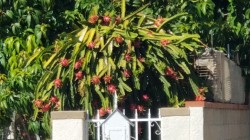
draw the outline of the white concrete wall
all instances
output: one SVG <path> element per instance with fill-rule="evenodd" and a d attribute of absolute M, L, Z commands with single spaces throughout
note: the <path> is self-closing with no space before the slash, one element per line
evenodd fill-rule
<path fill-rule="evenodd" d="M 189 132 L 190 127 L 189 122 L 190 124 L 189 119 L 190 119 L 189 116 L 168 116 L 170 117 L 166 117 L 162 118 L 161 128 L 162 132 L 161 134 L 162 140 L 192 140 L 189 138 L 190 134 L 190 130 Z"/>
<path fill-rule="evenodd" d="M 53 128 L 52 139 L 55 140 L 82 140 L 83 136 L 83 124 L 83 120 L 77 119 L 71 119 L 63 120 L 65 119 L 62 119 L 58 120 L 53 120 L 52 123 Z M 82 130 L 82 131 L 78 131 L 81 130 Z"/>
<path fill-rule="evenodd" d="M 237 110 L 239 109 L 221 109 L 198 107 L 189 107 L 187 108 L 167 108 L 161 109 L 162 119 L 161 125 L 162 135 L 162 140 L 250 140 L 250 110 L 246 109 Z M 183 111 L 189 111 L 189 113 L 185 112 L 186 113 L 180 113 Z"/>
<path fill-rule="evenodd" d="M 161 124 L 161 140 L 193 140 L 191 139 L 190 138 L 190 113 L 189 108 L 162 108 L 161 111 L 161 116 L 164 116 L 160 119 L 162 119 Z"/>
<path fill-rule="evenodd" d="M 81 111 L 54 111 L 56 112 L 52 112 L 51 117 L 52 115 L 52 140 L 88 140 L 88 135 L 87 124 L 85 121 L 85 112 Z"/>
<path fill-rule="evenodd" d="M 207 140 L 211 139 L 212 140 L 250 140 L 250 126 L 249 121 L 250 119 L 249 110 L 241 110 L 221 109 L 204 109 L 204 138 Z"/>

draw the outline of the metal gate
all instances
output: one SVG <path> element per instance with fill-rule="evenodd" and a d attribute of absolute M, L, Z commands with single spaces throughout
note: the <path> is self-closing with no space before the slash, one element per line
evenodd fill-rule
<path fill-rule="evenodd" d="M 161 138 L 161 124 L 160 109 L 158 112 L 158 116 L 156 117 L 151 117 L 151 112 L 149 108 L 147 111 L 147 115 L 143 117 L 140 117 L 138 114 L 137 108 L 134 112 L 134 117 L 129 119 L 133 124 L 133 126 L 131 126 L 131 140 L 160 140 Z M 90 134 L 88 135 L 90 135 L 89 139 L 102 140 L 108 140 L 107 138 L 103 138 L 102 136 L 102 132 L 101 125 L 105 120 L 106 119 L 100 118 L 100 115 L 99 110 L 97 110 L 97 114 L 95 118 L 90 120 L 89 115 L 87 115 L 87 120 L 89 128 L 91 127 L 94 130 L 90 131 L 94 133 Z M 125 112 L 125 110 L 123 110 L 123 114 L 126 115 Z"/>

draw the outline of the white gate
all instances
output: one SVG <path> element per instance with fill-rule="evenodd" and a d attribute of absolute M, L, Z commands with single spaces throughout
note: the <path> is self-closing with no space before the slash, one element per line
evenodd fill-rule
<path fill-rule="evenodd" d="M 147 114 L 147 116 L 143 118 L 139 118 L 137 108 L 134 112 L 134 118 L 129 118 L 129 119 L 134 125 L 135 126 L 131 126 L 131 138 L 129 139 L 136 140 L 142 139 L 140 137 L 139 130 L 140 132 L 142 128 L 143 129 L 143 133 L 144 139 L 148 140 L 152 140 L 152 136 L 153 138 L 153 140 L 160 140 L 161 130 L 160 122 L 161 124 L 160 109 L 158 112 L 158 117 L 153 117 L 152 119 L 150 109 L 148 109 Z M 94 130 L 96 137 L 95 139 L 100 140 L 105 140 L 102 136 L 101 124 L 106 120 L 101 118 L 100 119 L 99 109 L 97 112 L 97 115 L 95 119 L 89 119 L 89 115 L 87 115 L 88 126 L 93 125 Z M 126 115 L 125 112 L 125 110 L 123 110 L 123 114 Z M 123 138 L 119 139 L 121 140 Z"/>

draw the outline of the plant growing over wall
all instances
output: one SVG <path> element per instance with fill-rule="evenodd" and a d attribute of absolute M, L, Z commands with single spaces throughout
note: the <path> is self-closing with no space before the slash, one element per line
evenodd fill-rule
<path fill-rule="evenodd" d="M 52 43 L 59 33 L 63 31 L 72 30 L 71 27 L 72 23 L 70 19 L 65 17 L 63 12 L 72 7 L 72 4 L 68 4 L 72 0 L 66 0 L 55 3 L 57 1 L 37 0 L 30 1 L 20 0 L 1 0 L 0 3 L 0 74 L 0 126 L 4 127 L 10 125 L 11 121 L 15 121 L 15 126 L 19 129 L 16 129 L 15 139 L 23 138 L 24 139 L 32 139 L 32 134 L 44 131 L 42 131 L 43 123 L 41 125 L 37 122 L 31 120 L 34 111 L 32 107 L 33 103 L 35 87 L 42 74 L 43 70 L 41 63 L 43 59 L 36 59 L 43 50 Z M 74 18 L 78 18 L 77 14 Z M 15 118 L 17 120 L 11 120 Z"/>
<path fill-rule="evenodd" d="M 0 90 L 0 123 L 9 121 L 15 111 L 21 120 L 25 120 L 22 129 L 31 134 L 40 131 L 40 135 L 50 135 L 42 129 L 49 130 L 49 111 L 53 110 L 80 109 L 86 109 L 90 110 L 101 109 L 104 115 L 108 112 L 112 105 L 112 94 L 116 91 L 119 96 L 119 106 L 133 110 L 137 109 L 142 112 L 148 107 L 171 106 L 178 106 L 183 99 L 197 91 L 194 82 L 194 77 L 188 61 L 188 54 L 200 47 L 197 35 L 181 34 L 189 31 L 173 28 L 177 21 L 181 20 L 190 14 L 187 13 L 166 15 L 156 9 L 164 9 L 167 0 L 152 2 L 151 6 L 146 6 L 132 14 L 129 13 L 149 1 L 127 1 L 126 12 L 123 1 L 123 10 L 120 9 L 121 2 L 116 0 L 111 3 L 101 0 L 74 0 L 55 0 L 51 1 L 43 0 L 34 1 L 12 0 L 10 1 L 0 1 L 0 47 Z M 97 6 L 89 15 L 89 11 L 95 5 Z M 59 40 L 54 41 L 62 31 L 66 33 L 59 35 Z M 73 33 L 67 33 L 73 29 L 77 29 Z M 156 15 L 163 15 L 163 19 Z M 159 6 L 160 1 L 165 3 Z M 45 71 L 45 76 L 40 77 Z M 93 37 L 89 36 L 93 32 Z M 89 40 L 94 41 L 89 44 Z M 186 11 L 177 11 L 181 13 Z"/>
<path fill-rule="evenodd" d="M 156 1 L 144 0 L 126 0 L 126 15 L 148 2 L 152 4 L 140 12 L 126 19 L 121 18 L 121 23 L 114 25 L 116 16 L 124 14 L 120 9 L 121 1 L 117 0 L 108 1 L 100 0 L 52 0 L 35 0 L 31 1 L 17 0 L 0 0 L 0 82 L 0 123 L 9 122 L 13 112 L 17 112 L 29 122 L 29 132 L 36 131 L 43 128 L 49 129 L 48 123 L 49 113 L 38 113 L 38 118 L 43 119 L 45 123 L 39 123 L 30 119 L 33 113 L 32 104 L 36 110 L 47 112 L 53 109 L 88 109 L 92 107 L 101 109 L 104 115 L 110 109 L 112 93 L 116 90 L 120 98 L 120 105 L 133 110 L 137 108 L 142 111 L 147 107 L 152 106 L 156 108 L 160 106 L 171 105 L 177 105 L 177 95 L 180 100 L 192 94 L 192 90 L 197 91 L 188 77 L 195 81 L 192 71 L 187 60 L 188 54 L 200 46 L 191 38 L 178 42 L 183 37 L 182 33 L 199 33 L 204 42 L 209 43 L 213 33 L 213 47 L 224 47 L 228 44 L 235 50 L 239 51 L 240 65 L 245 67 L 246 74 L 248 74 L 249 61 L 249 5 L 250 1 L 198 0 L 187 1 L 179 0 L 160 0 Z M 111 66 L 110 78 L 106 70 L 101 78 L 96 68 L 102 63 L 98 60 L 104 60 L 105 67 L 111 63 L 105 64 L 105 58 L 109 58 L 115 63 L 115 68 Z M 89 37 L 89 30 L 95 30 L 93 40 L 95 44 L 93 49 L 87 49 L 87 41 L 79 41 L 82 29 L 87 33 L 82 38 Z M 94 86 L 85 82 L 87 78 L 92 79 L 93 75 L 99 76 L 101 84 Z M 166 47 L 161 47 L 161 38 L 169 38 L 180 37 L 176 39 L 172 39 Z M 91 25 L 87 20 L 94 14 L 98 15 L 97 23 Z M 179 13 L 186 13 L 166 23 L 160 23 Z M 134 42 L 138 38 L 141 42 L 142 48 L 134 48 Z M 182 70 L 181 61 L 191 70 L 189 74 Z M 95 87 L 99 87 L 104 99 L 100 100 L 100 96 L 95 92 Z M 49 78 L 40 79 L 44 69 Z M 107 23 L 111 17 L 109 26 L 102 23 L 104 16 Z M 78 52 L 72 53 L 76 45 L 80 44 Z M 95 12 L 89 13 L 93 6 L 98 6 Z M 58 40 L 54 41 L 61 32 L 65 32 Z M 40 80 L 40 85 L 34 92 L 38 79 Z M 114 47 L 107 47 L 111 39 Z M 87 52 L 92 56 L 86 62 Z M 130 88 L 121 88 L 122 82 Z M 167 82 L 163 82 L 158 77 L 164 77 Z M 107 48 L 112 48 L 111 53 L 107 54 Z M 164 25 L 157 31 L 156 25 Z M 122 75 L 125 68 L 131 70 Z M 141 31 L 152 31 L 145 35 Z M 49 81 L 51 86 L 44 90 Z M 92 83 L 98 83 L 98 76 Z M 68 34 L 73 28 L 78 30 Z M 159 15 L 165 18 L 156 20 Z M 116 43 L 116 36 L 118 42 L 123 40 L 121 44 Z M 163 46 L 169 41 L 162 41 Z M 56 79 L 58 70 L 60 78 Z M 102 39 L 105 45 L 99 43 Z M 54 53 L 56 54 L 53 58 L 49 59 Z M 136 70 L 132 69 L 136 63 Z M 132 49 L 128 49 L 130 43 Z M 179 80 L 172 78 L 177 76 Z M 83 86 L 86 90 L 80 90 Z M 113 82 L 110 86 L 108 81 Z M 54 46 L 49 47 L 53 42 Z M 103 45 L 105 49 L 100 49 Z"/>
<path fill-rule="evenodd" d="M 105 115 L 112 106 L 112 94 L 118 93 L 119 107 L 134 109 L 136 108 L 143 113 L 144 108 L 153 104 L 156 106 L 179 106 L 181 101 L 186 97 L 191 96 L 198 93 L 197 81 L 191 69 L 188 54 L 201 47 L 199 37 L 197 34 L 180 33 L 176 34 L 168 31 L 167 26 L 173 20 L 187 14 L 188 13 L 180 13 L 168 18 L 162 17 L 153 18 L 143 12 L 149 5 L 149 3 L 130 13 L 125 12 L 125 0 L 123 0 L 121 6 L 121 10 L 103 11 L 97 7 L 94 7 L 85 21 L 83 21 L 81 27 L 70 33 L 60 36 L 60 39 L 56 40 L 53 46 L 45 49 L 41 56 L 48 59 L 43 64 L 44 74 L 38 82 L 35 92 L 34 112 L 34 119 L 46 117 L 51 110 L 61 110 L 78 109 L 89 110 L 92 116 L 95 110 L 101 108 Z M 129 108 L 127 103 L 130 103 Z"/>

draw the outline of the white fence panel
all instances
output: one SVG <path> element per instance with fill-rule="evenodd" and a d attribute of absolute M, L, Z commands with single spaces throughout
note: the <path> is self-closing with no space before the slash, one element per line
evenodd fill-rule
<path fill-rule="evenodd" d="M 134 113 L 134 118 L 129 118 L 129 120 L 135 125 L 130 127 L 133 132 L 131 136 L 131 139 L 134 140 L 139 140 L 139 138 L 140 134 L 138 133 L 141 129 L 141 126 L 143 123 L 146 124 L 146 128 L 144 127 L 143 129 L 145 134 L 146 132 L 146 135 L 147 133 L 146 140 L 152 140 L 152 136 L 154 137 L 153 140 L 160 140 L 161 130 L 161 122 L 160 109 L 157 117 L 151 117 L 151 113 L 150 108 L 147 112 L 147 116 L 143 118 L 141 118 L 139 117 L 137 109 L 136 109 Z M 88 114 L 87 119 L 89 125 L 93 125 L 96 132 L 95 135 L 97 140 L 107 140 L 103 138 L 102 137 L 101 124 L 106 120 L 102 118 L 100 118 L 99 110 L 97 110 L 97 113 L 96 118 L 90 119 Z M 125 110 L 123 110 L 123 114 L 126 115 L 125 112 Z M 152 131 L 152 127 L 154 128 Z M 139 125 L 140 123 L 140 127 Z M 157 139 L 156 137 L 157 135 Z"/>

